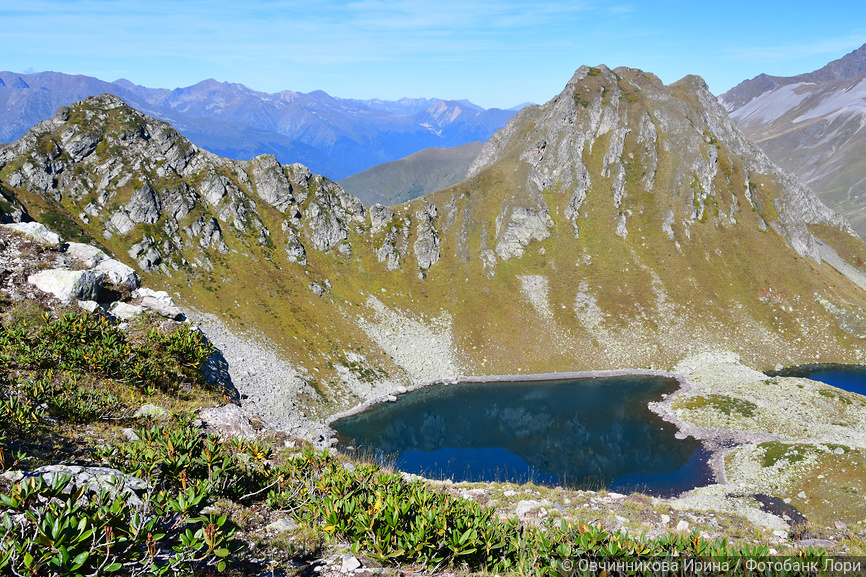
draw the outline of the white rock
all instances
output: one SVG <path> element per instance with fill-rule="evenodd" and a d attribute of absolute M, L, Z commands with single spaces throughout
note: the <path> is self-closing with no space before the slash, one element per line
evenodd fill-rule
<path fill-rule="evenodd" d="M 165 291 L 156 291 L 145 287 L 141 287 L 132 292 L 132 298 L 139 298 L 143 299 L 148 297 L 156 300 L 167 306 L 173 307 L 177 307 L 177 305 L 171 296 Z"/>
<path fill-rule="evenodd" d="M 223 406 L 200 411 L 198 417 L 204 425 L 218 430 L 221 435 L 228 436 L 250 438 L 255 437 L 255 432 L 248 414 L 238 406 L 233 404 L 228 404 Z"/>
<path fill-rule="evenodd" d="M 28 282 L 43 291 L 53 295 L 65 303 L 70 302 L 73 298 L 83 300 L 97 300 L 102 282 L 102 275 L 91 271 L 76 271 L 53 269 L 39 272 L 28 277 Z"/>
<path fill-rule="evenodd" d="M 520 500 L 517 504 L 515 510 L 515 514 L 520 517 L 525 515 L 534 509 L 541 507 L 542 503 L 538 501 L 534 500 Z"/>
<path fill-rule="evenodd" d="M 798 493 L 797 497 L 801 499 L 806 499 L 807 497 L 806 493 L 803 491 L 802 491 Z"/>
<path fill-rule="evenodd" d="M 122 320 L 129 320 L 143 313 L 144 311 L 144 307 L 122 302 L 115 302 L 110 307 L 108 312 L 115 317 Z"/>
<path fill-rule="evenodd" d="M 61 237 L 47 229 L 43 224 L 35 222 L 28 222 L 26 223 L 14 223 L 1 225 L 7 228 L 23 234 L 34 241 L 49 245 L 57 245 L 61 243 Z"/>
<path fill-rule="evenodd" d="M 676 528 L 677 531 L 688 531 L 689 529 L 689 522 L 685 520 L 680 520 L 677 525 Z"/>
<path fill-rule="evenodd" d="M 95 301 L 91 300 L 78 300 L 78 306 L 89 313 L 93 313 L 99 308 L 99 304 Z"/>
<path fill-rule="evenodd" d="M 773 534 L 777 537 L 784 540 L 788 538 L 788 532 L 783 530 L 775 530 L 774 529 Z"/>
<path fill-rule="evenodd" d="M 98 264 L 93 270 L 97 272 L 102 272 L 113 283 L 127 286 L 131 289 L 135 289 L 139 287 L 141 280 L 136 271 L 130 267 L 114 259 L 105 259 Z"/>
<path fill-rule="evenodd" d="M 517 491 L 513 490 L 507 490 L 503 492 L 503 496 L 505 497 L 509 497 L 513 496 L 517 494 Z"/>
<path fill-rule="evenodd" d="M 80 262 L 87 268 L 92 268 L 108 258 L 106 254 L 98 248 L 87 244 L 72 242 L 68 242 L 65 254 Z"/>
<path fill-rule="evenodd" d="M 663 525 L 667 525 L 670 521 L 671 519 L 669 515 L 665 514 L 661 514 L 661 520 Z"/>
<path fill-rule="evenodd" d="M 362 563 L 355 557 L 349 554 L 345 554 L 341 556 L 341 566 L 340 571 L 345 573 L 353 571 L 362 567 Z"/>
<path fill-rule="evenodd" d="M 141 306 L 151 310 L 159 314 L 164 317 L 177 321 L 184 320 L 185 316 L 181 310 L 176 307 L 167 305 L 162 301 L 149 296 L 141 299 Z"/>

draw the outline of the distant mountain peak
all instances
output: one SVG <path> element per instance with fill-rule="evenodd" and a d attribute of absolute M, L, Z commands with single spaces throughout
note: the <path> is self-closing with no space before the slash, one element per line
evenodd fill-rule
<path fill-rule="evenodd" d="M 774 76 L 763 73 L 749 80 L 744 81 L 719 97 L 721 102 L 730 113 L 736 110 L 761 95 L 786 85 L 797 83 L 820 83 L 851 78 L 866 73 L 866 43 L 859 48 L 838 59 L 831 62 L 819 69 L 811 72 L 788 77 Z"/>
<path fill-rule="evenodd" d="M 866 131 L 863 120 L 866 115 L 866 43 L 859 48 L 813 72 L 787 77 L 780 77 L 762 74 L 741 83 L 718 98 L 741 130 L 758 144 L 777 163 L 800 177 L 830 206 L 842 212 L 861 236 L 866 237 L 866 173 L 862 160 L 866 154 Z"/>

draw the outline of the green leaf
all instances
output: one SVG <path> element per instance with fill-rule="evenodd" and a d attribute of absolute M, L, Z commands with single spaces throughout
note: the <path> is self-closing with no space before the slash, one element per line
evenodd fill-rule
<path fill-rule="evenodd" d="M 79 554 L 73 559 L 73 569 L 77 569 L 81 567 L 86 562 L 89 557 L 89 551 L 84 551 Z"/>
<path fill-rule="evenodd" d="M 230 553 L 229 549 L 224 548 L 220 548 L 213 551 L 214 554 L 218 557 L 227 557 Z"/>

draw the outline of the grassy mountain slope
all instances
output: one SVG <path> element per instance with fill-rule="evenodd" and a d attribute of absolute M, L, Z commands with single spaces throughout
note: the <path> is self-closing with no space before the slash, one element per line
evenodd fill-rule
<path fill-rule="evenodd" d="M 733 125 L 699 78 L 690 77 L 670 86 L 638 70 L 581 67 L 559 96 L 544 105 L 526 107 L 487 143 L 463 183 L 391 209 L 369 211 L 336 184 L 297 165 L 283 166 L 265 155 L 248 162 L 226 160 L 195 147 L 169 127 L 107 96 L 88 99 L 61 112 L 0 152 L 0 180 L 37 220 L 51 220 L 91 236 L 141 270 L 151 285 L 163 285 L 194 309 L 220 315 L 232 329 L 262 339 L 295 368 L 304 387 L 278 389 L 252 409 L 280 423 L 293 411 L 320 418 L 413 382 L 467 375 L 633 367 L 671 368 L 687 354 L 708 350 L 734 350 L 755 368 L 810 362 L 862 362 L 866 294 L 862 285 L 866 249 L 845 224 L 798 182 L 781 173 Z"/>
<path fill-rule="evenodd" d="M 399 204 L 455 184 L 463 179 L 470 165 L 482 148 L 481 141 L 450 148 L 433 148 L 425 149 L 399 160 L 381 164 L 341 180 L 340 184 L 347 192 L 356 196 L 368 207 L 376 203 L 387 205 Z"/>

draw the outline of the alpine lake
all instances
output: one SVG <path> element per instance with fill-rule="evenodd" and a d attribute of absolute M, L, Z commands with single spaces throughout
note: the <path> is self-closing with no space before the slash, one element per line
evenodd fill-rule
<path fill-rule="evenodd" d="M 400 396 L 397 403 L 384 403 L 331 424 L 344 451 L 353 450 L 391 464 L 397 469 L 429 478 L 462 481 L 532 482 L 544 485 L 619 491 L 640 491 L 661 496 L 676 494 L 714 481 L 707 461 L 711 454 L 692 438 L 676 439 L 676 427 L 649 411 L 646 404 L 678 389 L 676 379 L 644 375 L 564 380 L 484 383 L 467 383 L 428 387 Z"/>
<path fill-rule="evenodd" d="M 384 403 L 331 424 L 344 451 L 370 456 L 399 470 L 434 479 L 476 482 L 531 482 L 543 485 L 623 492 L 639 491 L 656 496 L 671 496 L 715 482 L 708 462 L 712 453 L 694 438 L 677 439 L 677 428 L 647 409 L 647 404 L 677 390 L 676 379 L 657 376 L 635 375 L 563 380 L 452 384 L 428 387 L 400 396 L 397 403 Z M 767 374 L 810 378 L 866 396 L 866 366 L 805 365 Z"/>

